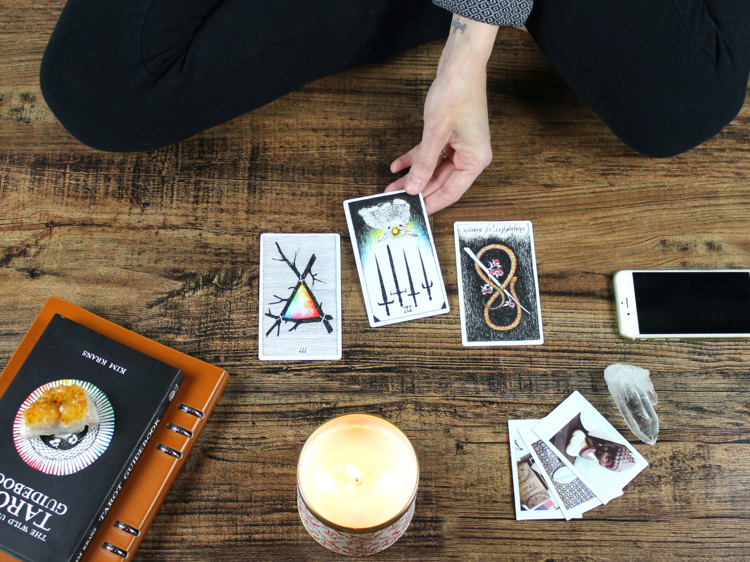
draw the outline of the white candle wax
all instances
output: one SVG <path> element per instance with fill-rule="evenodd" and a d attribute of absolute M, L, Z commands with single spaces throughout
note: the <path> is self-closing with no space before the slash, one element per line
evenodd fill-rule
<path fill-rule="evenodd" d="M 333 419 L 316 430 L 303 447 L 298 466 L 298 483 L 306 504 L 317 514 L 337 526 L 350 529 L 369 529 L 385 524 L 400 515 L 411 503 L 415 496 L 419 477 L 418 463 L 413 448 L 405 435 L 389 422 L 375 416 L 364 414 L 352 414 Z"/>

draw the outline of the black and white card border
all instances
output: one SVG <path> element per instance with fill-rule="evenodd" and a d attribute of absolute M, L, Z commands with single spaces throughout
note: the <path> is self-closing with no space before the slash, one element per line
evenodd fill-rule
<path fill-rule="evenodd" d="M 538 271 L 535 250 L 535 243 L 532 223 L 528 221 L 456 221 L 454 225 L 454 237 L 456 260 L 456 268 L 459 303 L 462 344 L 467 347 L 502 346 L 537 345 L 542 345 L 544 341 Z M 463 278 L 461 265 L 464 253 L 460 239 L 459 231 L 460 227 L 477 226 L 484 226 L 501 223 L 512 224 L 523 224 L 528 225 L 535 290 L 535 295 L 537 308 L 536 313 L 539 329 L 539 339 L 526 340 L 469 341 L 466 326 L 467 313 L 464 298 Z"/>
<path fill-rule="evenodd" d="M 260 240 L 258 304 L 259 315 L 258 324 L 259 328 L 258 341 L 258 359 L 264 361 L 303 361 L 326 360 L 339 360 L 343 357 L 342 346 L 342 307 L 341 266 L 341 250 L 340 235 L 336 233 L 302 233 L 261 233 Z M 263 326 L 266 304 L 263 299 L 264 279 L 264 246 L 263 242 L 266 237 L 281 238 L 289 238 L 302 236 L 312 239 L 321 239 L 335 237 L 336 275 L 337 288 L 336 293 L 336 317 L 332 319 L 336 327 L 337 351 L 331 354 L 298 354 L 297 356 L 268 354 L 263 353 L 263 339 L 265 335 Z"/>

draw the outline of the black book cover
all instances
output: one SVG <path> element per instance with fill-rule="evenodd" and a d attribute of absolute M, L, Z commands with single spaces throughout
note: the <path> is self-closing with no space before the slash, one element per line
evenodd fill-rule
<path fill-rule="evenodd" d="M 116 499 L 120 488 L 134 466 L 184 377 L 179 370 L 99 334 L 59 315 L 55 315 L 0 400 L 0 550 L 26 562 L 67 562 L 80 560 L 88 544 Z M 43 437 L 27 440 L 20 437 L 19 432 L 22 411 L 45 390 L 53 386 L 74 383 L 83 386 L 94 400 L 101 420 L 99 425 L 62 438 Z"/>

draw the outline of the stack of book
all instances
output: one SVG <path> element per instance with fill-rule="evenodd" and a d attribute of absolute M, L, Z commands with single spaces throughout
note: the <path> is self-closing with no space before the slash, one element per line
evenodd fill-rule
<path fill-rule="evenodd" d="M 73 562 L 132 558 L 225 387 L 229 378 L 225 371 L 144 338 L 59 299 L 50 298 L 0 376 L 0 562 Z"/>

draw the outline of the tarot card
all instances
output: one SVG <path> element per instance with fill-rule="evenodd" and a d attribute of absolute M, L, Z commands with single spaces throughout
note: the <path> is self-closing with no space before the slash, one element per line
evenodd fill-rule
<path fill-rule="evenodd" d="M 531 421 L 528 425 L 518 428 L 518 434 L 525 443 L 530 455 L 541 468 L 541 473 L 547 484 L 548 488 L 566 520 L 583 517 L 582 514 L 603 504 L 596 496 L 559 458 L 555 451 L 549 447 L 533 433 L 532 428 L 538 421 Z"/>
<path fill-rule="evenodd" d="M 267 234 L 261 234 L 260 243 L 259 319 L 259 360 L 336 360 L 342 358 L 340 236 L 334 233 L 326 234 Z"/>
<path fill-rule="evenodd" d="M 533 459 L 524 441 L 517 432 L 519 428 L 530 424 L 534 424 L 539 420 L 508 420 L 511 461 L 516 515 L 516 520 L 563 519 L 564 515 L 559 508 L 542 473 L 541 465 Z"/>
<path fill-rule="evenodd" d="M 454 228 L 462 337 L 463 346 L 532 345 L 539 345 L 543 343 L 542 321 L 532 226 L 530 221 L 497 221 L 493 222 L 455 222 Z"/>
<path fill-rule="evenodd" d="M 605 504 L 619 495 L 624 486 L 634 479 L 649 464 L 642 456 L 577 390 L 563 402 L 545 418 L 532 428 L 533 432 L 551 448 L 555 450 L 562 462 L 576 474 L 596 495 Z"/>
<path fill-rule="evenodd" d="M 421 194 L 413 196 L 401 191 L 348 200 L 343 202 L 370 326 L 377 327 L 450 312 L 444 283 L 429 223 Z"/>

